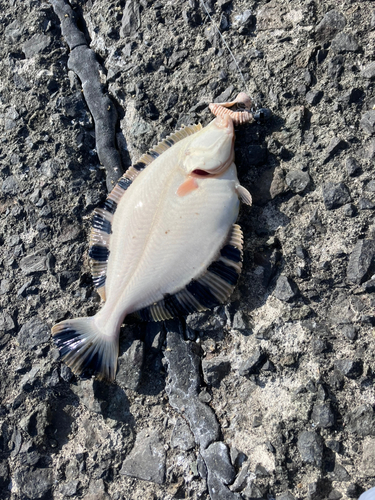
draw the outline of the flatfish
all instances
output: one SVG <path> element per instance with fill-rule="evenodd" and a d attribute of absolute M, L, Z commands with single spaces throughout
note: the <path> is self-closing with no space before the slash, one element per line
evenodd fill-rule
<path fill-rule="evenodd" d="M 215 118 L 208 126 L 194 125 L 183 128 L 160 142 L 128 169 L 109 195 L 103 206 L 94 212 L 89 254 L 91 259 L 94 284 L 103 301 L 101 309 L 93 316 L 64 320 L 53 327 L 52 332 L 63 359 L 76 374 L 88 369 L 93 370 L 99 378 L 114 379 L 117 367 L 120 329 L 127 315 L 134 313 L 146 321 L 160 321 L 212 308 L 226 301 L 234 289 L 241 271 L 243 239 L 241 229 L 236 223 L 240 200 L 251 205 L 251 195 L 239 182 L 234 161 L 234 121 L 228 113 Z"/>

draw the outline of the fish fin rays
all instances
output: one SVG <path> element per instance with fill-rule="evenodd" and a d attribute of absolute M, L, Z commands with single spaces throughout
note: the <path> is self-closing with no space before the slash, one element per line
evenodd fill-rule
<path fill-rule="evenodd" d="M 66 320 L 55 325 L 52 329 L 52 334 L 55 342 L 60 352 L 61 357 L 74 373 L 79 374 L 85 371 L 91 371 L 98 375 L 98 379 L 105 379 L 114 380 L 117 368 L 118 348 L 118 337 L 109 337 L 101 332 L 95 323 L 94 317 L 82 317 L 77 319 Z"/>
<path fill-rule="evenodd" d="M 89 254 L 94 285 L 104 302 L 105 300 L 105 286 L 107 267 L 107 263 L 110 251 L 109 247 L 113 216 L 122 197 L 139 173 L 143 170 L 161 154 L 178 142 L 202 129 L 202 125 L 198 124 L 184 127 L 168 136 L 160 142 L 149 151 L 141 156 L 139 160 L 129 168 L 119 180 L 108 196 L 102 207 L 95 209 L 93 217 L 89 248 Z"/>
<path fill-rule="evenodd" d="M 243 238 L 241 229 L 239 225 L 234 224 L 231 229 L 225 244 L 221 249 L 218 257 L 209 265 L 207 269 L 202 275 L 191 281 L 183 289 L 172 295 L 167 295 L 160 301 L 156 303 L 137 311 L 136 315 L 142 319 L 148 321 L 161 321 L 181 316 L 185 316 L 190 313 L 210 309 L 223 303 L 227 300 L 232 293 L 237 283 L 242 267 L 242 260 Z"/>

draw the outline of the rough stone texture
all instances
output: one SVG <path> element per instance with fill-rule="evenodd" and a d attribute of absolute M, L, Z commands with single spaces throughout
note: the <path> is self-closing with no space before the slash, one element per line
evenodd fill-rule
<path fill-rule="evenodd" d="M 322 462 L 323 452 L 323 448 L 322 441 L 319 435 L 314 432 L 308 431 L 303 431 L 299 436 L 297 445 L 302 461 L 308 463 L 313 464 L 318 467 L 320 467 Z"/>
<path fill-rule="evenodd" d="M 337 183 L 339 184 L 331 183 L 326 183 L 323 187 L 322 193 L 325 206 L 327 210 L 332 210 L 340 207 L 351 201 L 350 194 L 347 187 L 344 183 Z"/>
<path fill-rule="evenodd" d="M 160 484 L 164 483 L 165 477 L 165 467 L 166 453 L 158 431 L 151 431 L 144 429 L 137 435 L 133 450 L 129 454 L 122 464 L 120 474 L 130 476 Z"/>
<path fill-rule="evenodd" d="M 120 345 L 121 360 L 133 351 L 126 374 L 120 366 L 118 384 L 79 378 L 62 363 L 50 337 L 50 326 L 63 319 L 96 314 L 100 303 L 92 283 L 87 253 L 92 212 L 107 196 L 107 170 L 120 155 L 123 168 L 181 125 L 212 120 L 207 103 L 229 101 L 246 88 L 236 66 L 199 1 L 172 2 L 121 0 L 21 1 L 5 0 L 1 3 L 0 45 L 0 381 L 0 497 L 9 500 L 37 497 L 128 500 L 188 498 L 192 500 L 215 500 L 215 484 L 220 494 L 263 499 L 280 497 L 354 500 L 375 484 L 370 458 L 363 461 L 367 440 L 374 438 L 374 271 L 367 241 L 374 240 L 374 176 L 375 142 L 373 117 L 375 68 L 372 53 L 375 22 L 374 2 L 354 0 L 327 3 L 321 0 L 267 1 L 223 0 L 205 2 L 214 22 L 221 27 L 241 70 L 255 106 L 271 109 L 262 122 L 236 128 L 235 155 L 239 181 L 253 194 L 253 207 L 241 207 L 239 222 L 244 235 L 243 270 L 234 294 L 224 306 L 190 316 L 178 335 L 188 341 L 186 350 L 168 345 L 162 325 L 146 325 L 126 317 Z M 166 455 L 165 482 L 161 484 L 119 474 L 124 461 L 139 448 L 135 441 L 143 429 L 157 430 Z M 237 473 L 234 492 L 202 457 L 198 442 L 228 446 Z M 297 446 L 298 438 L 303 431 L 314 432 L 324 439 L 322 464 L 303 462 Z M 227 359 L 231 368 L 218 384 L 205 386 L 201 360 Z M 299 293 L 290 301 L 276 299 L 274 292 L 279 276 L 286 276 L 295 283 Z M 336 209 L 327 209 L 321 193 L 326 184 L 346 186 Z M 25 327 L 36 316 L 44 326 L 29 335 Z M 242 377 L 240 369 L 257 351 L 266 357 L 250 361 Z M 177 437 L 178 418 L 187 422 L 183 434 Z M 93 95 L 109 106 L 93 106 Z M 167 355 L 176 360 L 172 370 L 166 361 Z"/>

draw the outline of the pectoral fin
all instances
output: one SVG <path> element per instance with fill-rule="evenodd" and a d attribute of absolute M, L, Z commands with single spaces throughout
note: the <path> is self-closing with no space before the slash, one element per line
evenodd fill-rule
<path fill-rule="evenodd" d="M 252 205 L 252 197 L 250 193 L 247 189 L 240 185 L 237 185 L 236 188 L 236 192 L 241 201 L 246 204 L 250 206 Z"/>
<path fill-rule="evenodd" d="M 188 194 L 194 190 L 198 188 L 198 184 L 195 178 L 193 177 L 188 177 L 188 179 L 183 182 L 179 187 L 177 190 L 177 195 L 181 197 L 182 197 Z"/>

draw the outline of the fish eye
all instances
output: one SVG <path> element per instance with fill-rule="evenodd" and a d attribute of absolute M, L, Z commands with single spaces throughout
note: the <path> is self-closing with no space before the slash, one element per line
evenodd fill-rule
<path fill-rule="evenodd" d="M 200 169 L 196 169 L 192 171 L 192 174 L 203 177 L 206 176 L 210 175 L 210 173 L 204 170 Z"/>

